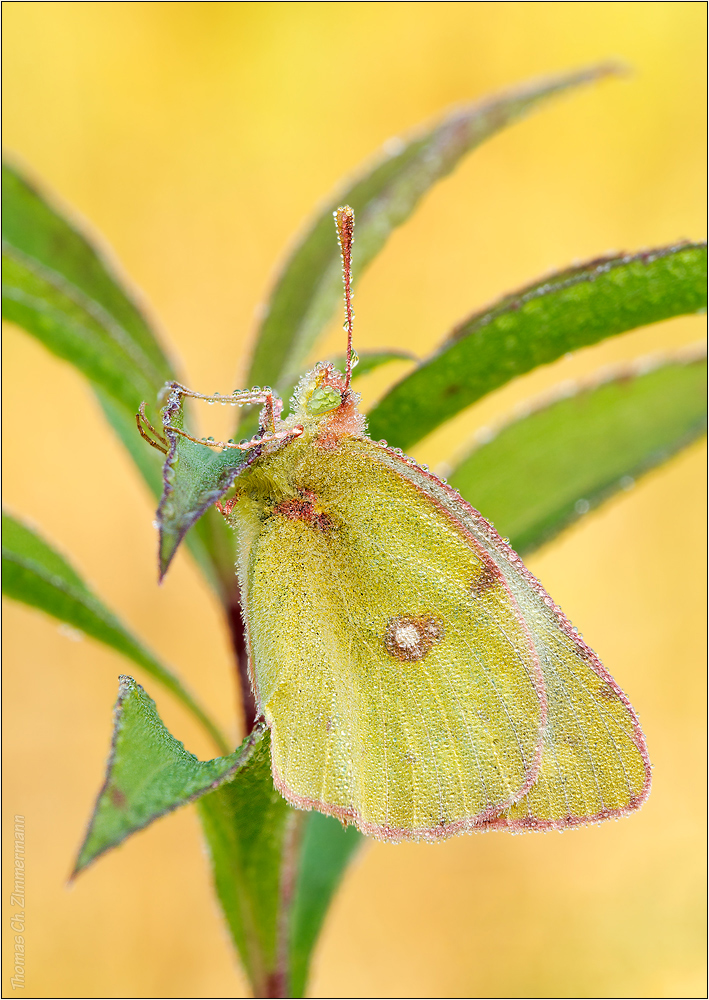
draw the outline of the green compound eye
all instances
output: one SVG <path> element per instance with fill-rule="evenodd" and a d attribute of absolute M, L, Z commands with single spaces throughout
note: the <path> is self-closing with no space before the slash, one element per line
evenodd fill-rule
<path fill-rule="evenodd" d="M 328 386 L 321 386 L 314 390 L 307 403 L 307 408 L 311 413 L 316 414 L 324 413 L 339 407 L 342 401 L 340 393 Z"/>

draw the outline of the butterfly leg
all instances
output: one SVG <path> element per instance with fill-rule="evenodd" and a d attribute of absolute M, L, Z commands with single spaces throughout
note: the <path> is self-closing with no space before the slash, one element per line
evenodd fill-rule
<path fill-rule="evenodd" d="M 217 393 L 210 395 L 196 392 L 173 381 L 165 387 L 169 390 L 168 405 L 164 415 L 168 418 L 163 426 L 165 430 L 179 435 L 195 443 L 218 449 L 234 449 L 242 451 L 249 451 L 267 442 L 283 441 L 300 436 L 303 431 L 302 425 L 276 431 L 276 422 L 283 408 L 283 404 L 279 397 L 275 396 L 270 388 L 255 388 L 251 390 L 237 391 L 230 395 L 224 396 Z M 213 440 L 208 438 L 197 438 L 170 423 L 169 417 L 176 409 L 182 396 L 203 400 L 210 404 L 217 403 L 241 406 L 262 404 L 259 425 L 259 432 L 250 439 L 242 439 L 238 444 L 232 440 L 226 442 Z M 157 432 L 150 428 L 157 437 Z"/>
<path fill-rule="evenodd" d="M 148 419 L 145 412 L 145 402 L 142 402 L 136 415 L 136 420 L 137 428 L 142 437 L 153 447 L 165 454 L 168 452 L 169 443 L 167 439 L 155 429 Z"/>

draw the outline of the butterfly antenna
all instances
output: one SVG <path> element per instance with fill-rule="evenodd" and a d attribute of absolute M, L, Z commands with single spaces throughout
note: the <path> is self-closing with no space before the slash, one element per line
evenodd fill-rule
<path fill-rule="evenodd" d="M 354 315 L 352 308 L 352 272 L 351 265 L 354 223 L 355 219 L 353 208 L 346 205 L 338 208 L 333 214 L 335 219 L 338 237 L 338 241 L 341 251 L 346 321 L 344 327 L 347 333 L 347 345 L 345 391 L 349 390 L 351 380 L 353 355 L 352 344 L 353 323 Z"/>

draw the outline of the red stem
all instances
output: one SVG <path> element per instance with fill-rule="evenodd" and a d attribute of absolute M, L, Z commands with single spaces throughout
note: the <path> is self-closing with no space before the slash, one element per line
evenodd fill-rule
<path fill-rule="evenodd" d="M 258 717 L 258 713 L 249 675 L 248 666 L 248 653 L 245 632 L 245 624 L 238 586 L 235 582 L 226 610 L 229 629 L 237 666 L 237 670 L 241 689 L 241 697 L 244 719 L 244 733 L 250 733 Z"/>

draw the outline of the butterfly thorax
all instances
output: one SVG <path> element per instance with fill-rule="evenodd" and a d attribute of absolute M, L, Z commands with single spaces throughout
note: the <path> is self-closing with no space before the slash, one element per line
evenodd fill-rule
<path fill-rule="evenodd" d="M 320 364 L 300 381 L 293 396 L 290 416 L 277 424 L 278 430 L 302 427 L 301 436 L 282 442 L 267 443 L 259 456 L 239 477 L 236 483 L 239 499 L 232 507 L 230 519 L 235 527 L 243 527 L 255 517 L 261 522 L 274 513 L 326 530 L 333 522 L 322 505 L 321 495 L 326 492 L 329 480 L 328 468 L 350 441 L 368 442 L 365 431 L 365 418 L 358 410 L 359 395 L 346 389 L 342 375 L 330 364 Z"/>

